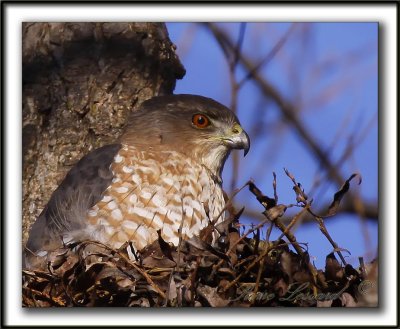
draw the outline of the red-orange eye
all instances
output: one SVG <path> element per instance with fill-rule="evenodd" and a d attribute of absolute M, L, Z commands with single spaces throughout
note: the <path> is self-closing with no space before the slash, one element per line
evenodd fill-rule
<path fill-rule="evenodd" d="M 206 128 L 210 123 L 209 119 L 204 115 L 200 114 L 195 114 L 192 119 L 192 122 L 196 127 L 201 128 Z"/>

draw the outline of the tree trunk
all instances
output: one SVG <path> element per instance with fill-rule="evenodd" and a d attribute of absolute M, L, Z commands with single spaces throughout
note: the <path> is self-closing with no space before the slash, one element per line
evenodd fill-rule
<path fill-rule="evenodd" d="M 23 57 L 23 84 L 22 88 L 23 108 L 23 243 L 27 238 L 29 229 L 68 170 L 85 154 L 92 149 L 113 142 L 119 137 L 129 112 L 135 111 L 143 101 L 156 95 L 172 93 L 177 79 L 183 78 L 185 71 L 175 52 L 175 47 L 170 41 L 165 25 L 161 23 L 24 23 L 22 27 L 23 35 L 22 45 Z"/>

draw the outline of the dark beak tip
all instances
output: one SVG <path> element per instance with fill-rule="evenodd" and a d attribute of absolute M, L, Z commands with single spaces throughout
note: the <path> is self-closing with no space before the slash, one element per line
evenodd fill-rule
<path fill-rule="evenodd" d="M 246 137 L 246 141 L 244 149 L 244 158 L 247 155 L 250 149 L 250 139 L 249 135 L 245 132 Z"/>

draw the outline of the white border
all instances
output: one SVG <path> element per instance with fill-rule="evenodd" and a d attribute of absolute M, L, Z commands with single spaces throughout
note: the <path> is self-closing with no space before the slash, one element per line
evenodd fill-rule
<path fill-rule="evenodd" d="M 397 250 L 395 250 L 397 229 L 396 210 L 397 199 L 395 182 L 397 182 L 396 152 L 397 148 L 396 134 L 397 110 L 396 97 L 397 85 L 396 77 L 397 67 L 396 8 L 394 4 L 371 5 L 367 4 L 351 5 L 332 4 L 322 5 L 212 5 L 164 5 L 111 4 L 75 5 L 58 5 L 52 4 L 22 5 L 14 3 L 5 5 L 5 64 L 6 156 L 6 196 L 5 230 L 5 290 L 5 325 L 94 325 L 183 325 L 187 324 L 206 325 L 266 325 L 270 326 L 299 325 L 394 325 L 396 320 L 396 303 L 397 281 L 396 272 Z M 381 94 L 380 110 L 386 114 L 381 117 L 381 137 L 385 142 L 385 158 L 381 159 L 381 173 L 390 173 L 390 181 L 386 180 L 382 185 L 380 209 L 385 209 L 385 218 L 379 220 L 391 222 L 380 226 L 384 231 L 380 233 L 385 266 L 380 269 L 382 287 L 381 298 L 385 297 L 381 304 L 382 310 L 360 310 L 335 312 L 335 315 L 322 310 L 302 310 L 298 313 L 288 309 L 238 310 L 161 310 L 156 315 L 154 310 L 107 311 L 103 310 L 59 310 L 30 312 L 21 308 L 21 291 L 20 254 L 21 228 L 20 224 L 21 184 L 15 183 L 21 181 L 21 21 L 225 21 L 378 21 L 384 28 L 380 30 L 381 46 L 380 52 Z"/>

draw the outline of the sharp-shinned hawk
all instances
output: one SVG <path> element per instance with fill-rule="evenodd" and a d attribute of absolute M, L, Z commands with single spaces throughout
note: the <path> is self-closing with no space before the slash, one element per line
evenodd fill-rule
<path fill-rule="evenodd" d="M 225 202 L 223 194 L 221 176 L 224 164 L 232 149 L 244 149 L 246 154 L 250 144 L 248 135 L 242 128 L 235 114 L 226 107 L 211 99 L 193 95 L 171 95 L 156 97 L 144 102 L 139 110 L 131 114 L 124 132 L 118 143 L 101 147 L 84 156 L 69 172 L 58 188 L 53 193 L 48 203 L 32 227 L 26 247 L 30 253 L 39 254 L 57 248 L 70 241 L 97 240 L 117 249 L 128 240 L 139 250 L 159 238 L 156 230 L 161 230 L 161 235 L 165 241 L 177 244 L 179 240 L 179 233 L 183 239 L 197 233 L 211 221 L 223 221 Z"/>

